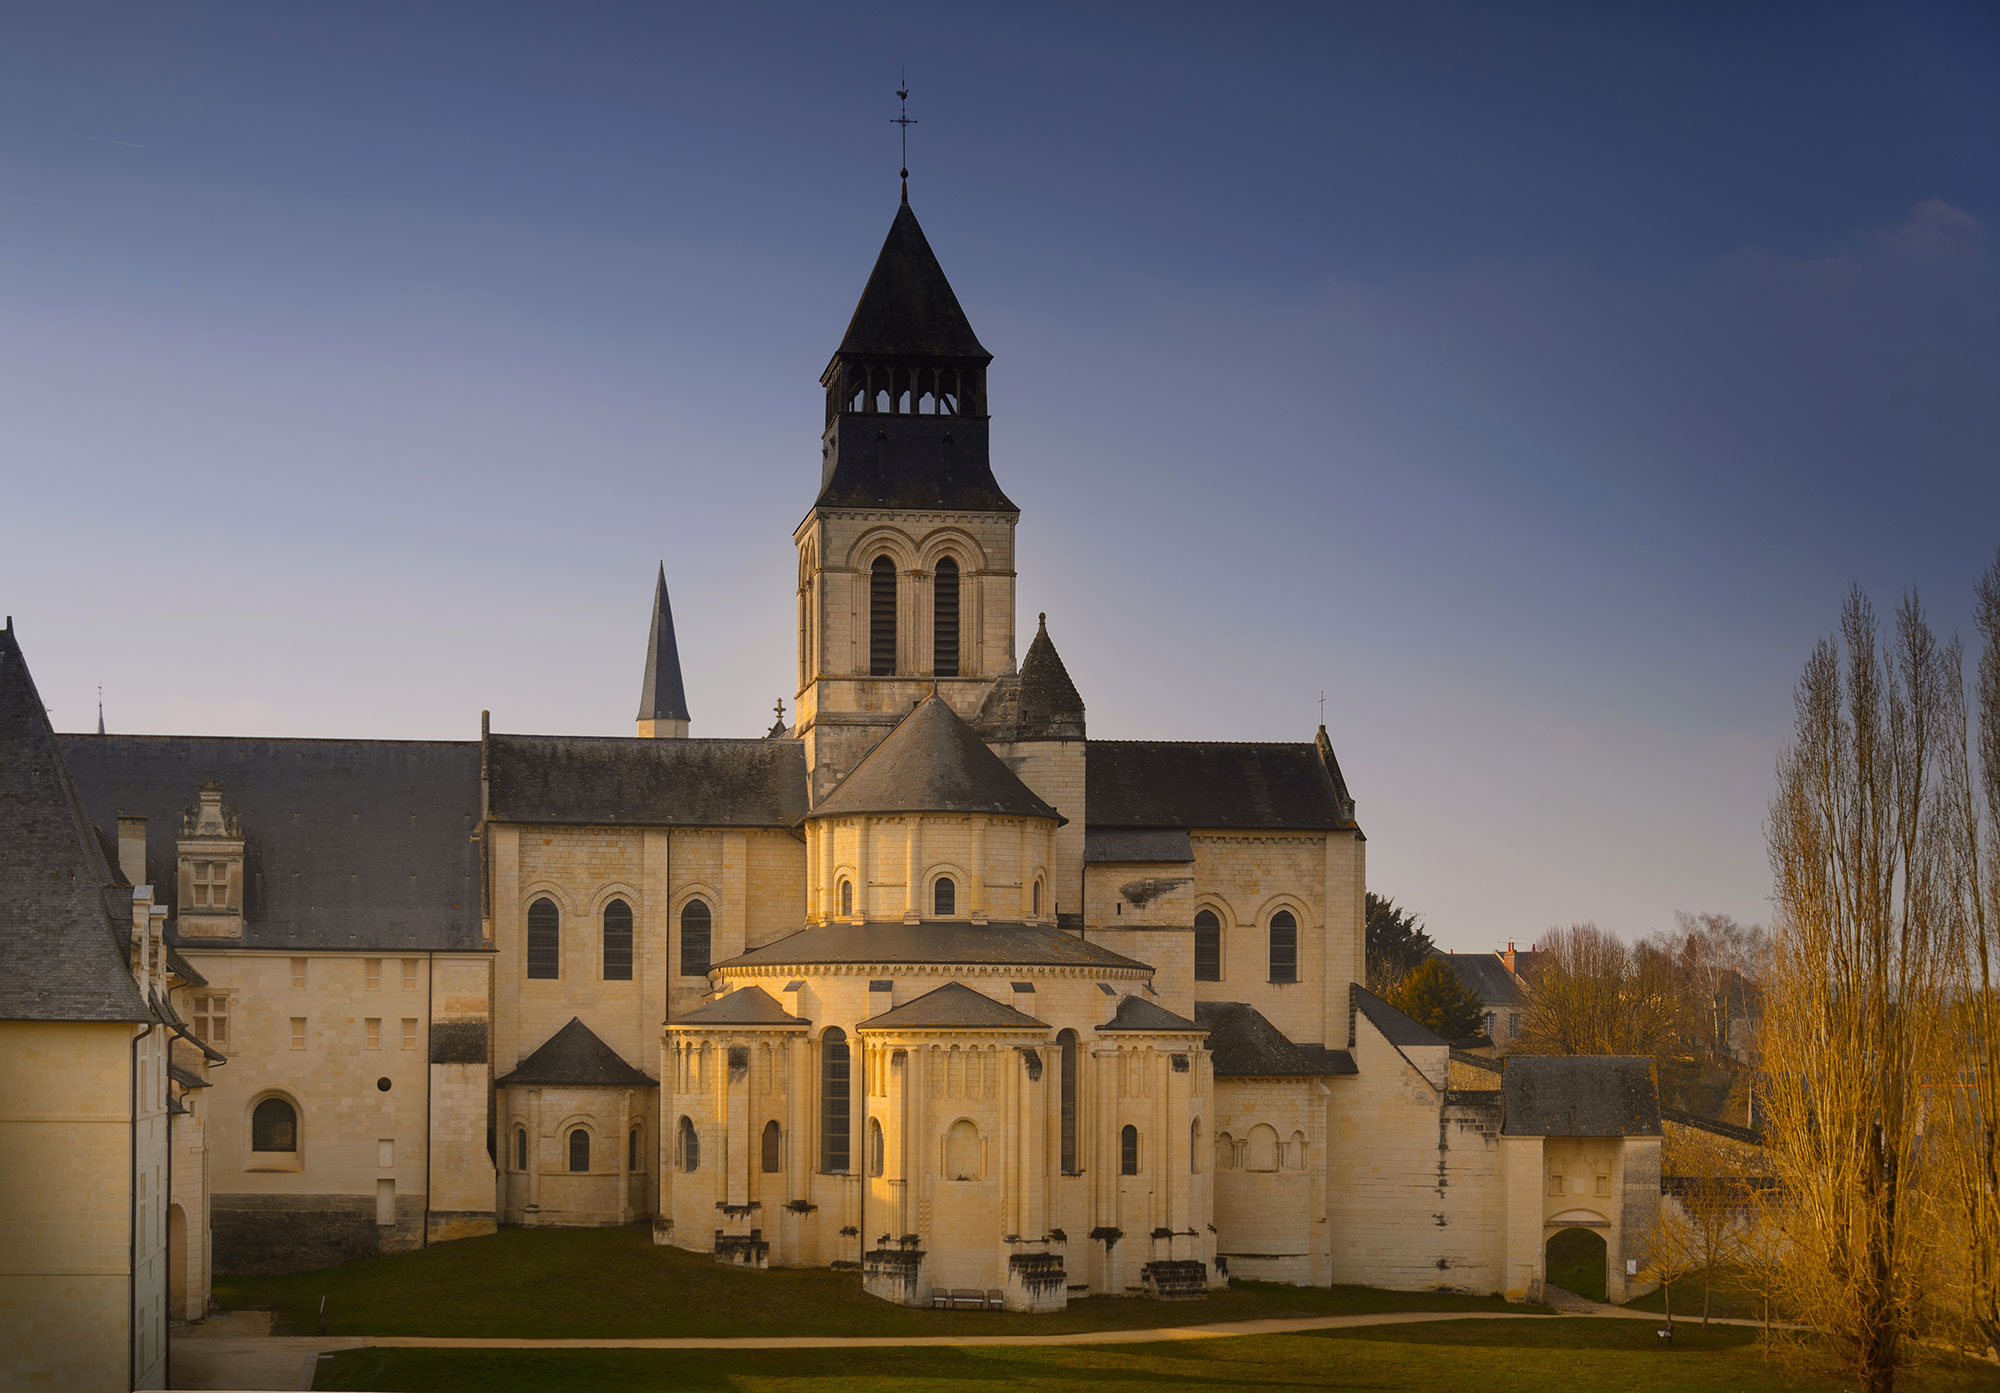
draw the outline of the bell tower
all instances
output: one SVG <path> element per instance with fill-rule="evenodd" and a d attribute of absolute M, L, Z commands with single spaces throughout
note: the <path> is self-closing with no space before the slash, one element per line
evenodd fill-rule
<path fill-rule="evenodd" d="M 814 799 L 822 795 L 932 688 L 965 719 L 975 716 L 993 679 L 1014 672 L 1014 532 L 1020 512 L 997 484 L 990 462 L 986 375 L 992 356 L 978 340 L 908 201 L 907 188 L 844 337 L 822 376 L 825 405 L 820 493 L 798 530 L 798 735 L 806 741 Z"/>

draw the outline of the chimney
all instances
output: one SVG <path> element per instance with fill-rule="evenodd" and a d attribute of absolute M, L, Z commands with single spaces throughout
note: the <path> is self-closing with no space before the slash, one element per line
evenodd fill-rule
<path fill-rule="evenodd" d="M 1516 974 L 1516 953 L 1515 942 L 1510 940 L 1502 957 L 1509 974 Z"/>
<path fill-rule="evenodd" d="M 129 884 L 136 887 L 150 883 L 146 871 L 147 842 L 146 838 L 147 818 L 140 816 L 121 815 L 117 817 L 119 870 Z"/>

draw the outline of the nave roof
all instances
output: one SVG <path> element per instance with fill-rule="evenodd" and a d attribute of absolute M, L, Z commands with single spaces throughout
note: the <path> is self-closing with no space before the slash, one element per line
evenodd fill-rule
<path fill-rule="evenodd" d="M 114 826 L 120 813 L 147 818 L 146 875 L 161 903 L 177 910 L 179 814 L 196 802 L 198 784 L 215 778 L 244 829 L 243 938 L 225 946 L 276 949 L 477 950 L 481 945 L 477 846 L 470 839 L 478 823 L 480 748 L 478 742 L 349 740 L 207 736 L 67 735 L 58 737 L 86 806 L 100 825 Z"/>

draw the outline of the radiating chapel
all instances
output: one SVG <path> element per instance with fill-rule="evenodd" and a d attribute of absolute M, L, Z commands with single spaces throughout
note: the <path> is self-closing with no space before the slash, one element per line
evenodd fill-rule
<path fill-rule="evenodd" d="M 1658 1208 L 1660 1119 L 1649 1072 L 1631 1060 L 1489 1062 L 1467 1057 L 1363 988 L 1364 833 L 1326 728 L 1291 744 L 1097 738 L 1044 615 L 1017 632 L 1014 503 L 989 454 L 989 354 L 905 198 L 821 382 L 826 407 L 817 485 L 797 527 L 795 716 L 760 739 L 703 739 L 685 693 L 664 568 L 657 577 L 635 737 L 481 733 L 465 742 L 70 735 L 55 738 L 77 798 L 130 886 L 147 886 L 178 963 L 176 1098 L 198 1108 L 216 1268 L 283 1271 L 519 1226 L 650 1224 L 655 1240 L 744 1265 L 853 1267 L 871 1293 L 911 1305 L 972 1291 L 1013 1309 L 1051 1310 L 1082 1294 L 1197 1296 L 1231 1277 L 1537 1294 L 1546 1236 L 1567 1225 L 1603 1233 L 1617 1296 L 1625 1248 Z"/>

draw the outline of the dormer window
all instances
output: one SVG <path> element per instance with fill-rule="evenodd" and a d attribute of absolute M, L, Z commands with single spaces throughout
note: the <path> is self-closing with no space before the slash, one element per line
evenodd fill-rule
<path fill-rule="evenodd" d="M 229 869 L 227 861 L 194 861 L 193 866 L 193 905 L 199 908 L 227 909 L 229 901 L 228 885 Z"/>

